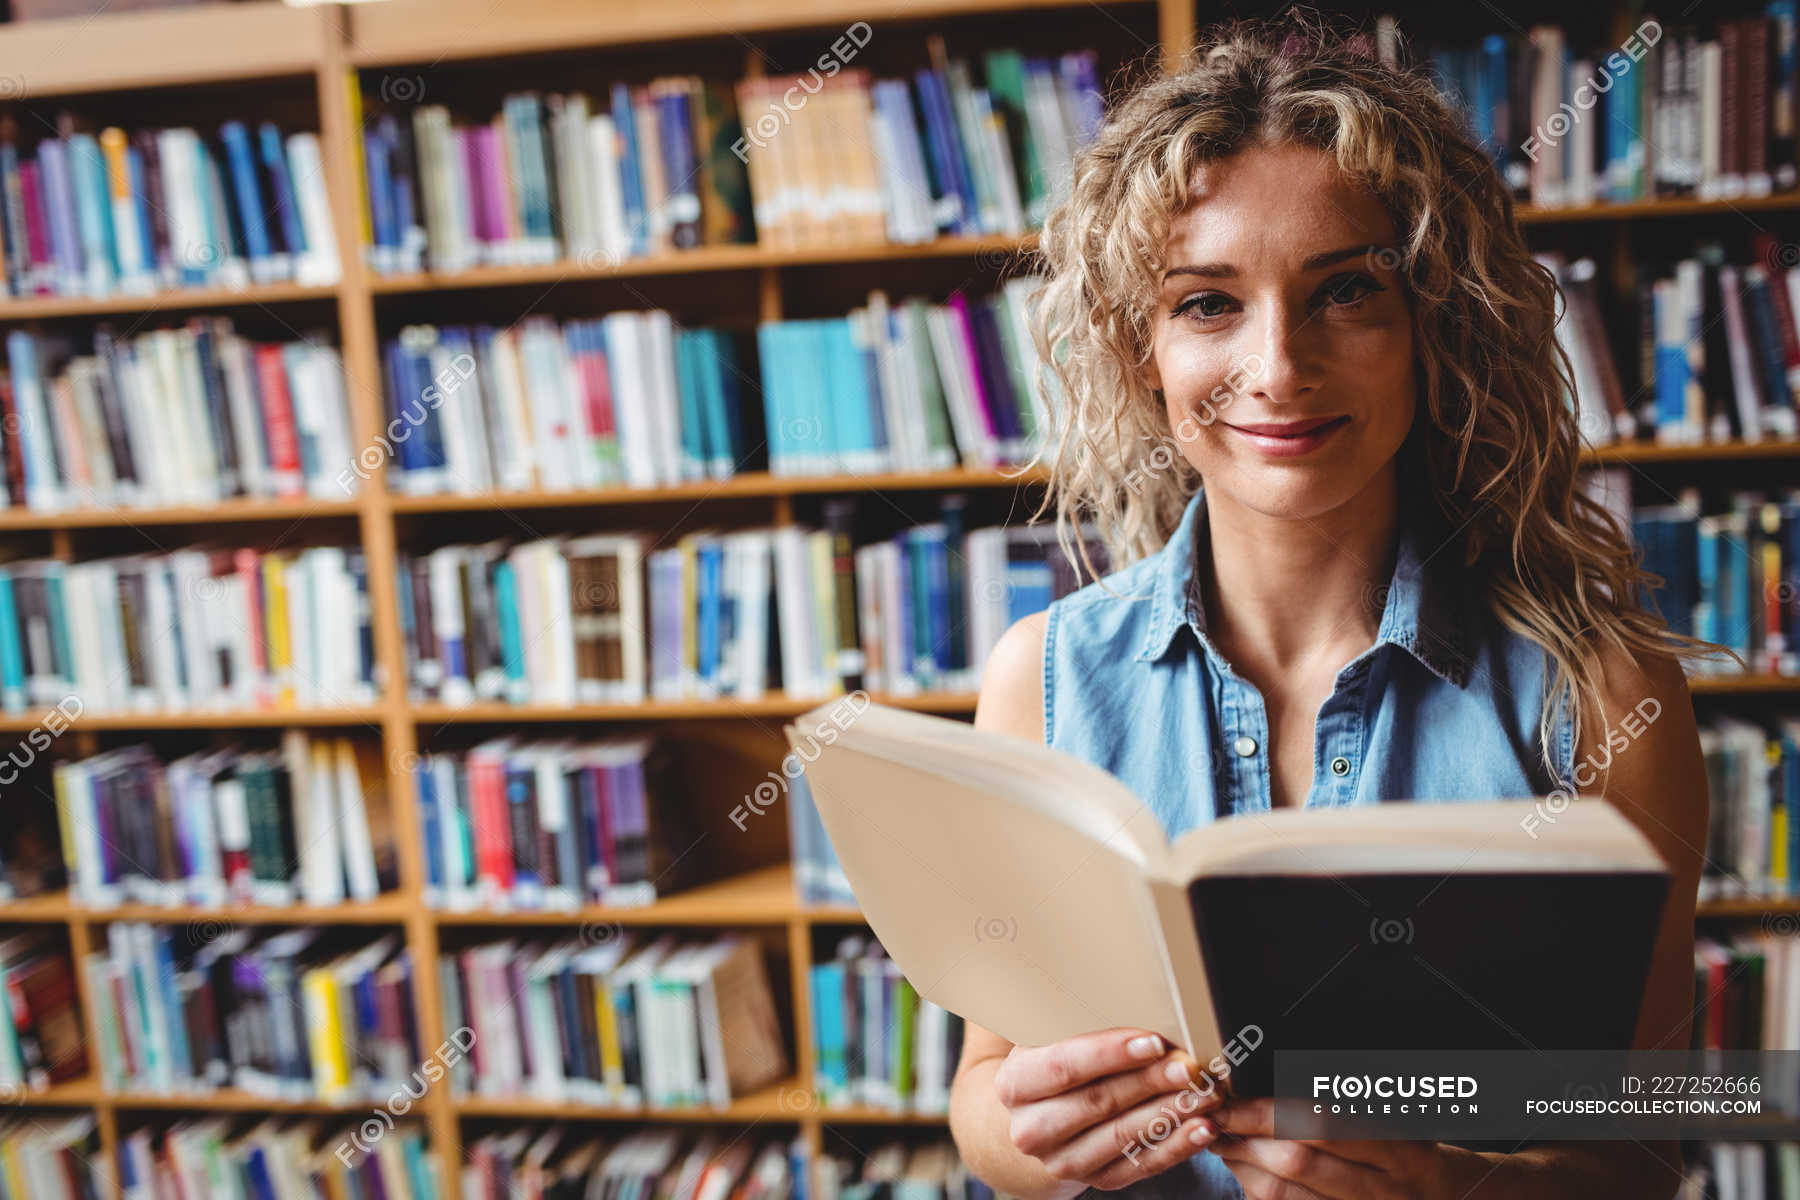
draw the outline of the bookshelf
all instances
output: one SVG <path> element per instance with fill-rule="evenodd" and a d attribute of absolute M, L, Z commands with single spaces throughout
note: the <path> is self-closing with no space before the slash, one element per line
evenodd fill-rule
<path fill-rule="evenodd" d="M 531 300 L 565 285 L 654 286 L 669 297 L 704 296 L 728 276 L 751 288 L 757 320 L 777 320 L 805 306 L 807 285 L 825 267 L 870 287 L 890 273 L 965 263 L 988 274 L 1030 259 L 1033 237 L 946 237 L 921 245 L 851 245 L 794 249 L 723 245 L 608 264 L 591 260 L 376 277 L 361 258 L 359 182 L 347 168 L 361 137 L 346 81 L 393 72 L 479 67 L 515 81 L 529 79 L 534 55 L 625 54 L 646 43 L 696 44 L 756 75 L 764 65 L 730 34 L 829 35 L 856 19 L 913 39 L 952 20 L 992 29 L 1012 17 L 1096 12 L 1126 40 L 1174 65 L 1196 29 L 1194 5 L 1178 0 L 880 0 L 848 7 L 837 0 L 699 0 L 685 5 L 595 5 L 584 0 L 536 0 L 496 7 L 481 0 L 389 0 L 371 5 L 295 8 L 270 0 L 239 3 L 0 27 L 0 62 L 30 64 L 21 92 L 32 98 L 187 91 L 277 80 L 315 106 L 343 272 L 335 287 L 284 284 L 97 299 L 64 298 L 0 301 L 0 324 L 120 315 L 238 311 L 283 314 L 300 305 L 331 311 L 344 361 L 355 445 L 375 442 L 385 417 L 379 338 L 396 313 L 454 312 L 471 297 L 518 289 Z M 608 527 L 751 503 L 782 526 L 818 497 L 1034 489 L 1047 481 L 1042 470 L 797 477 L 758 472 L 683 486 L 453 495 L 393 495 L 379 467 L 350 500 L 231 500 L 214 505 L 102 509 L 49 513 L 0 509 L 0 533 L 41 538 L 52 556 L 74 562 L 92 538 L 184 534 L 227 524 L 236 538 L 331 521 L 351 528 L 366 556 L 376 655 L 388 684 L 378 703 L 354 708 L 83 714 L 67 736 L 75 754 L 96 754 L 104 733 L 291 728 L 362 730 L 378 735 L 388 766 L 401 876 L 398 890 L 367 903 L 332 906 L 83 908 L 63 892 L 0 905 L 0 924 L 61 926 L 77 963 L 102 944 L 108 924 L 131 921 L 387 927 L 400 931 L 420 968 L 436 964 L 441 940 L 479 933 L 601 925 L 748 929 L 785 952 L 772 963 L 776 990 L 787 989 L 793 1076 L 717 1110 L 621 1110 L 481 1097 L 456 1098 L 440 1083 L 415 1107 L 451 1186 L 462 1156 L 464 1119 L 562 1119 L 792 1124 L 817 1155 L 831 1126 L 942 1126 L 944 1118 L 862 1109 L 821 1109 L 814 1100 L 808 976 L 817 931 L 858 925 L 855 908 L 800 906 L 776 821 L 763 822 L 745 870 L 639 908 L 588 906 L 565 912 L 451 911 L 426 907 L 413 776 L 406 764 L 442 733 L 479 725 L 551 730 L 599 723 L 702 728 L 746 762 L 782 754 L 778 723 L 817 703 L 784 698 L 559 707 L 482 704 L 455 707 L 409 700 L 395 555 L 414 535 L 441 540 L 474 515 L 599 515 Z M 28 1107 L 94 1110 L 106 1159 L 116 1161 L 122 1112 L 366 1113 L 367 1103 L 284 1102 L 240 1091 L 186 1095 L 107 1094 L 90 1078 L 26 1096 Z M 1628 261 L 1630 230 L 1654 221 L 1800 213 L 1800 190 L 1765 197 L 1521 210 L 1521 222 L 1557 237 L 1613 236 L 1612 265 Z M 1607 446 L 1587 453 L 1589 463 L 1664 472 L 1727 471 L 1800 461 L 1798 440 L 1749 444 Z M 1696 677 L 1695 695 L 1756 701 L 1800 696 L 1800 677 Z M 1800 900 L 1709 902 L 1699 914 L 1706 920 L 1800 926 Z M 414 982 L 422 1046 L 440 1046 L 447 1033 L 436 970 L 419 969 Z M 878 697 L 926 713 L 972 714 L 971 693 Z M 90 1043 L 99 1041 L 87 974 L 76 973 Z M 29 732 L 36 717 L 0 716 L 0 734 Z M 735 778 L 720 787 L 726 808 L 738 793 Z"/>

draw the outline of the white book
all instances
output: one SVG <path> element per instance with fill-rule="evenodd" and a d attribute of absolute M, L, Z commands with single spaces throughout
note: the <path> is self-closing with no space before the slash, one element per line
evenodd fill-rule
<path fill-rule="evenodd" d="M 349 738 L 337 738 L 331 744 L 336 779 L 335 794 L 338 805 L 336 816 L 340 825 L 344 867 L 350 900 L 361 902 L 372 901 L 378 897 L 380 889 L 362 776 L 359 770 L 355 745 Z"/>
<path fill-rule="evenodd" d="M 290 135 L 286 140 L 290 175 L 297 198 L 307 248 L 296 263 L 295 278 L 299 284 L 326 286 L 338 283 L 340 264 L 318 139 L 314 134 L 301 132 Z"/>
<path fill-rule="evenodd" d="M 990 468 L 998 465 L 999 458 L 994 438 L 988 432 L 985 420 L 979 410 L 979 401 L 972 369 L 965 354 L 959 322 L 955 312 L 946 306 L 931 305 L 926 309 L 926 322 L 955 440 L 966 466 Z"/>
<path fill-rule="evenodd" d="M 812 605 L 811 553 L 807 541 L 807 530 L 785 525 L 773 533 L 777 598 L 777 616 L 781 637 L 782 677 L 788 697 L 812 697 L 825 694 L 826 688 L 819 666 L 821 657 L 811 616 Z"/>
<path fill-rule="evenodd" d="M 659 483 L 674 484 L 686 478 L 704 478 L 703 466 L 697 474 L 685 469 L 681 449 L 681 405 L 675 365 L 674 323 L 669 313 L 662 310 L 651 310 L 642 314 L 638 327 L 642 341 L 642 359 L 647 387 L 647 402 Z"/>
<path fill-rule="evenodd" d="M 624 207 L 618 130 L 610 115 L 600 114 L 590 118 L 588 135 L 593 187 L 592 191 L 599 250 L 608 264 L 619 264 L 632 254 Z"/>
<path fill-rule="evenodd" d="M 533 487 L 536 479 L 535 465 L 536 459 L 532 444 L 533 427 L 529 399 L 524 390 L 522 369 L 518 361 L 517 344 L 512 330 L 504 330 L 494 336 L 488 357 L 490 375 L 486 379 L 488 394 L 494 397 L 495 433 L 504 433 L 504 441 L 495 440 L 495 471 L 498 487 L 504 490 L 525 490 Z"/>

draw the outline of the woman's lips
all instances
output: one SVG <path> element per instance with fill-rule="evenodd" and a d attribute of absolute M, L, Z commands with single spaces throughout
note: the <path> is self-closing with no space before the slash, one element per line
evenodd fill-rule
<path fill-rule="evenodd" d="M 1271 457 L 1287 457 L 1307 454 L 1321 446 L 1349 422 L 1347 415 L 1279 423 L 1251 423 L 1241 424 L 1225 423 L 1227 427 L 1260 452 Z"/>

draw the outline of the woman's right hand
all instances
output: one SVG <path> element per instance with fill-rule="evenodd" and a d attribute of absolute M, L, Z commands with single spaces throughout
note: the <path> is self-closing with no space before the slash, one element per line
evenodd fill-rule
<path fill-rule="evenodd" d="M 1010 1114 L 1010 1137 L 1017 1150 L 1039 1160 L 1056 1180 L 1112 1191 L 1162 1172 L 1210 1145 L 1218 1131 L 1205 1117 L 1223 1098 L 1223 1085 L 1205 1076 L 1192 1056 L 1169 1048 L 1162 1036 L 1139 1029 L 1112 1029 L 1037 1047 L 1013 1046 L 993 1076 L 994 1092 Z"/>

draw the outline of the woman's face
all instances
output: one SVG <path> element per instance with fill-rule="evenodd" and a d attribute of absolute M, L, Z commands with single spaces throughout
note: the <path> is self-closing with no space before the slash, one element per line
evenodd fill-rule
<path fill-rule="evenodd" d="M 1337 510 L 1385 479 L 1414 418 L 1416 396 L 1409 300 L 1397 271 L 1396 232 L 1382 204 L 1341 175 L 1328 153 L 1286 144 L 1248 150 L 1202 169 L 1198 199 L 1171 223 L 1147 380 L 1164 391 L 1168 420 L 1183 455 L 1200 472 L 1209 497 L 1272 516 L 1307 520 Z"/>

